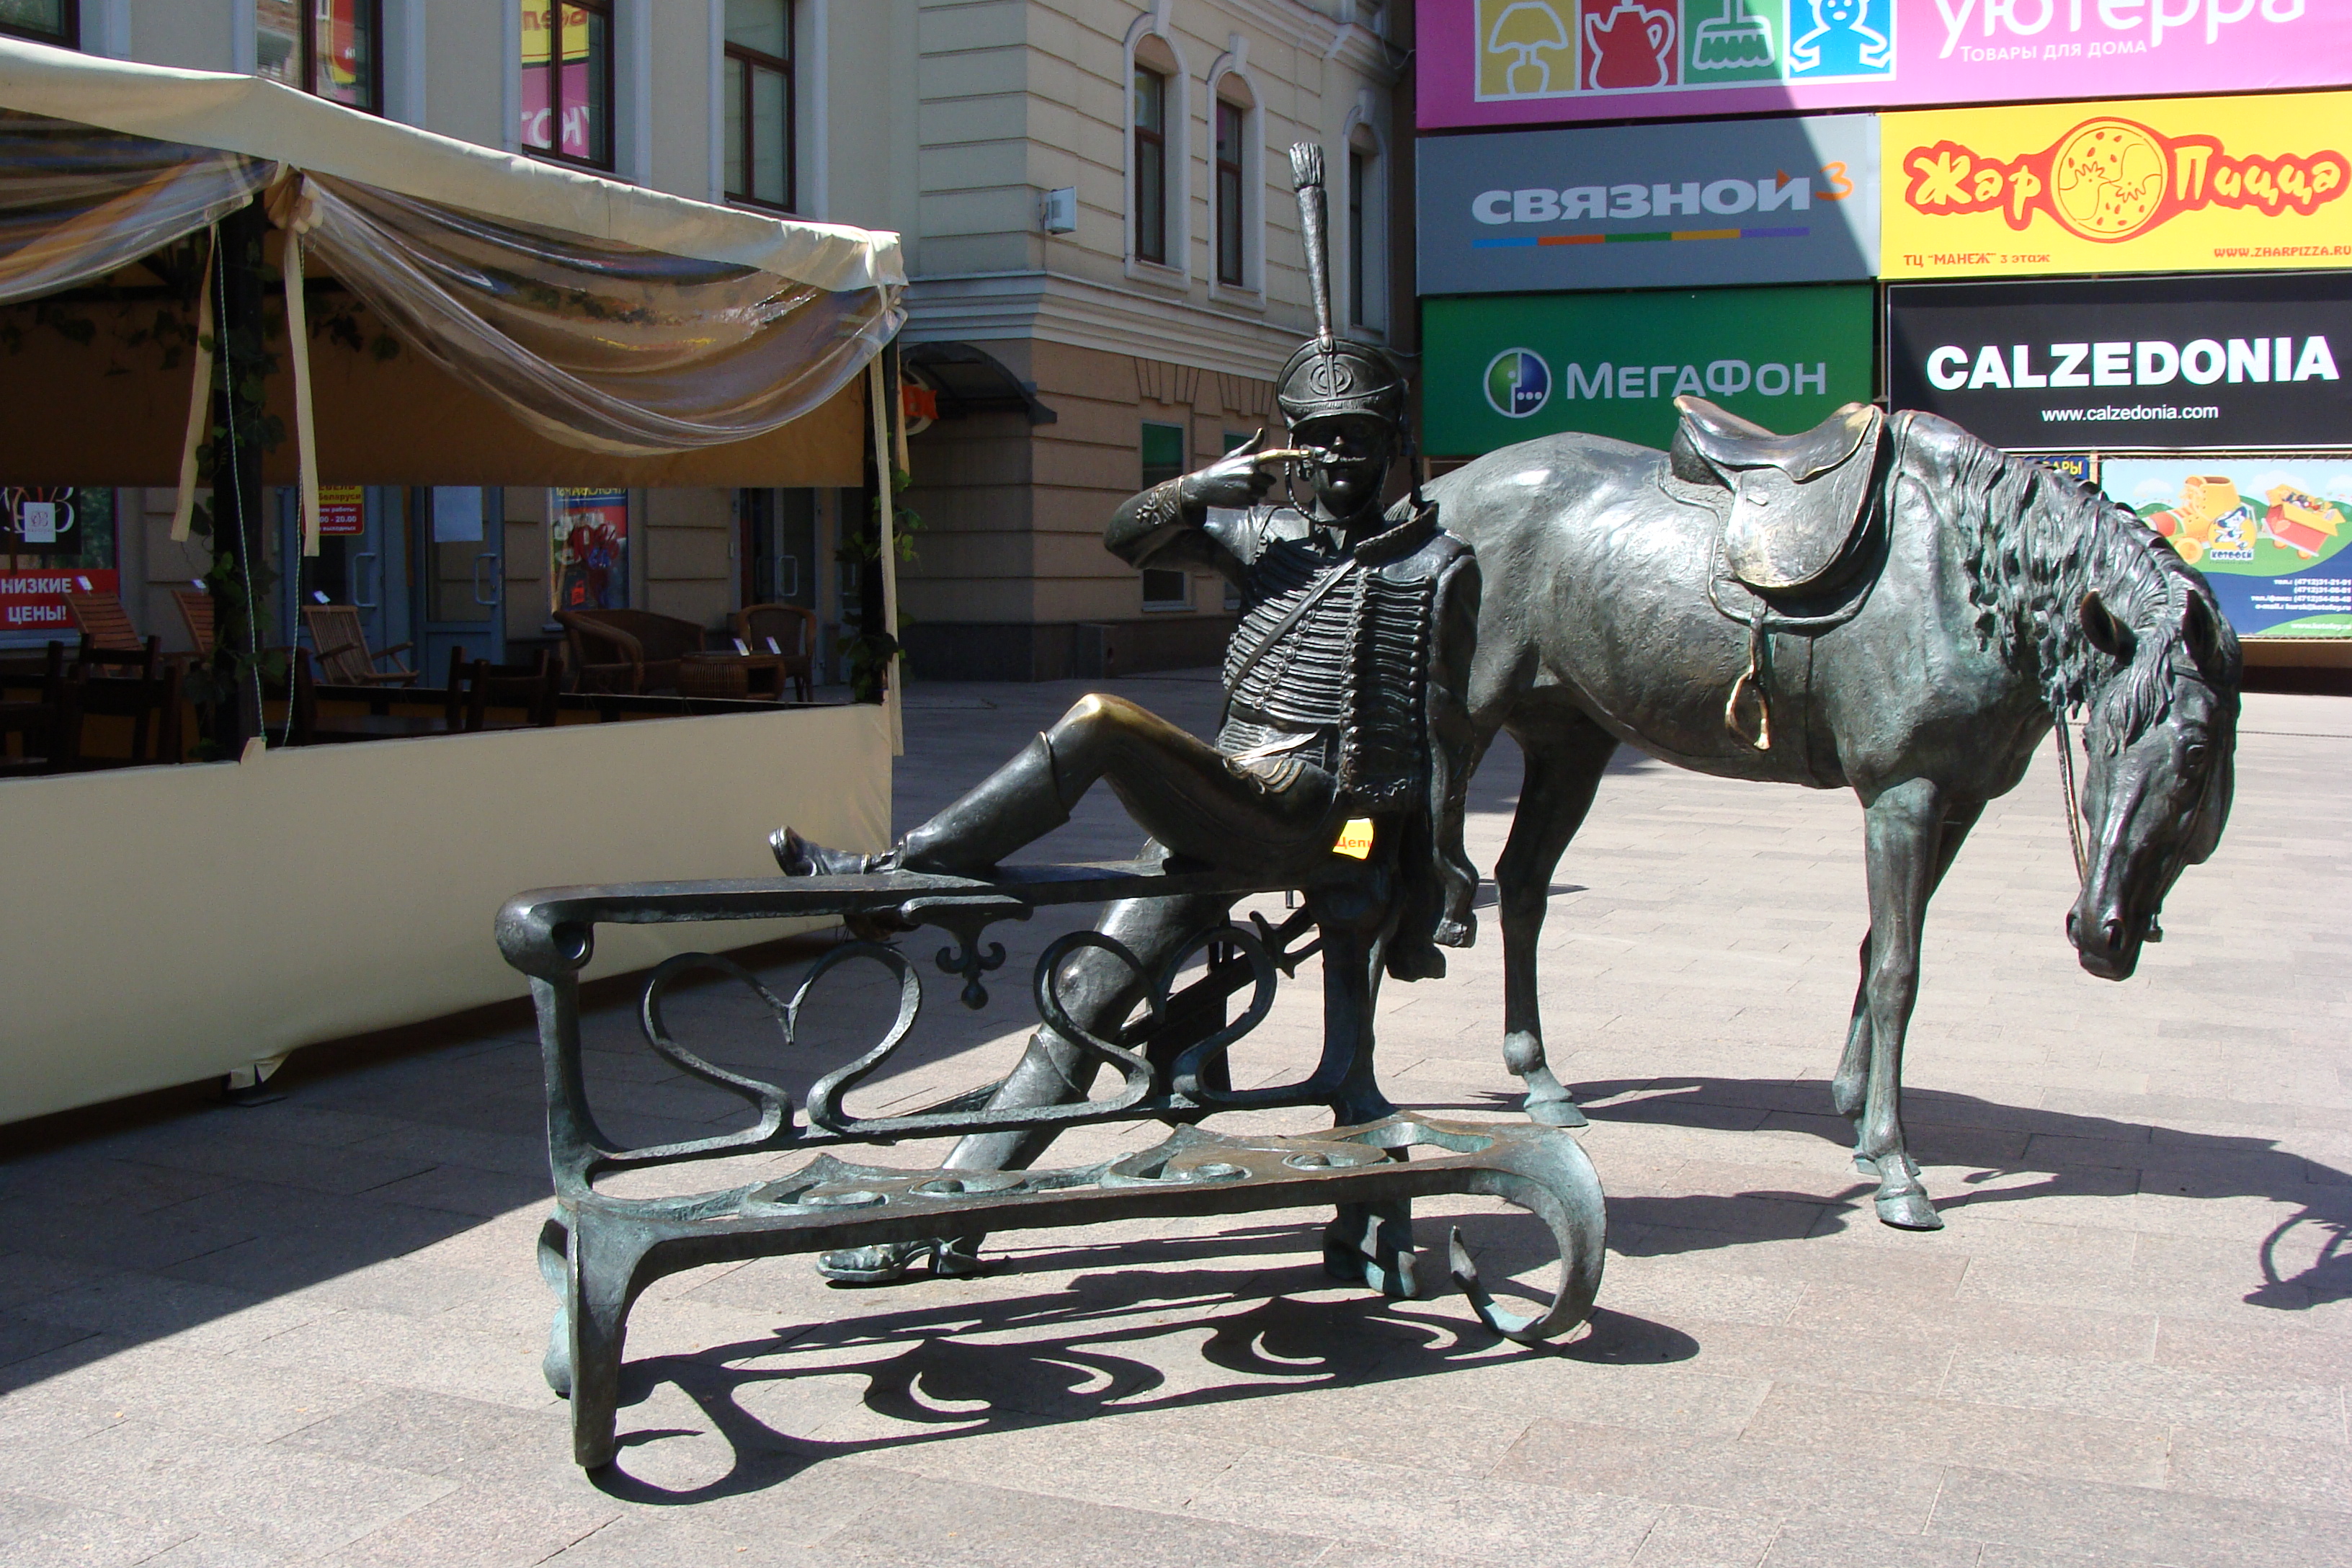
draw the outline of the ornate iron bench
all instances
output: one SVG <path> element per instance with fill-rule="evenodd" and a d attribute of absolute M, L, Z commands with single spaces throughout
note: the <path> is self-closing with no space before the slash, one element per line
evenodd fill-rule
<path fill-rule="evenodd" d="M 1327 1270 L 1399 1298 L 1420 1294 L 1409 1208 L 1414 1197 L 1465 1193 L 1500 1198 L 1541 1218 L 1559 1248 L 1560 1276 L 1548 1308 L 1522 1317 L 1493 1302 L 1457 1228 L 1449 1247 L 1451 1274 L 1493 1331 L 1526 1342 L 1556 1336 L 1584 1321 L 1601 1281 L 1604 1237 L 1603 1195 L 1587 1158 L 1569 1132 L 1530 1124 L 1440 1121 L 1394 1110 L 1371 1078 L 1371 952 L 1362 928 L 1379 870 L 1338 858 L 1284 923 L 1223 924 L 1202 932 L 1151 985 L 1139 1021 L 1105 1039 L 1075 1026 L 1055 993 L 1062 963 L 1083 945 L 1125 951 L 1090 930 L 1061 936 L 1040 955 L 1031 988 L 1040 1016 L 1119 1078 L 1115 1092 L 1071 1104 L 989 1109 L 990 1085 L 910 1114 L 861 1118 L 843 1107 L 847 1092 L 882 1068 L 915 1028 L 924 994 L 918 965 L 895 945 L 848 941 L 824 952 L 788 1001 L 727 958 L 689 952 L 658 966 L 644 984 L 639 1020 L 651 1048 L 687 1074 L 743 1098 L 757 1118 L 742 1131 L 666 1146 L 623 1149 L 604 1133 L 591 1110 L 582 1056 L 579 973 L 592 954 L 595 925 L 884 914 L 953 935 L 936 958 L 974 1008 L 988 1001 L 982 975 L 1004 963 L 1004 948 L 981 941 L 987 928 L 1047 906 L 1189 894 L 1245 895 L 1286 890 L 1152 862 L 1006 868 L 986 880 L 911 874 L 562 888 L 519 895 L 498 916 L 498 939 L 508 961 L 530 977 L 541 1026 L 556 1211 L 541 1233 L 541 1267 L 560 1298 L 546 1360 L 549 1383 L 572 1403 L 575 1461 L 592 1469 L 613 1461 L 626 1315 L 637 1294 L 663 1275 L 730 1260 L 1145 1217 L 1244 1213 L 1330 1203 L 1339 1212 L 1323 1234 Z M 663 1014 L 664 994 L 680 974 L 712 970 L 751 984 L 775 1015 L 789 1045 L 824 976 L 857 962 L 878 965 L 898 984 L 898 1016 L 877 1045 L 817 1079 L 798 1112 L 781 1088 L 709 1063 L 672 1038 Z M 599 1177 L 771 1150 L 822 1151 L 919 1137 L 1154 1120 L 1176 1125 L 1156 1146 L 1082 1168 L 997 1173 L 870 1167 L 821 1153 L 789 1175 L 728 1189 L 646 1199 L 599 1193 Z M 1240 1089 L 1226 1087 L 1223 1054 L 1267 1016 L 1279 977 L 1318 951 L 1324 955 L 1326 1037 L 1317 1069 L 1297 1083 Z M 1328 1104 L 1347 1125 L 1311 1134 L 1246 1139 L 1190 1125 L 1214 1111 Z M 1174 989 L 1189 961 L 1203 961 L 1193 979 Z"/>

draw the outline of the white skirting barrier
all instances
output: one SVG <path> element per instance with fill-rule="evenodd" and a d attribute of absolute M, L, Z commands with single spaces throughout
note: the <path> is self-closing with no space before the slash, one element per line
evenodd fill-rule
<path fill-rule="evenodd" d="M 525 993 L 492 942 L 492 915 L 512 893 L 551 884 L 773 876 L 765 834 L 788 821 L 818 842 L 878 850 L 889 838 L 891 742 L 883 709 L 865 706 L 582 725 L 268 752 L 238 764 L 193 764 L 0 782 L 0 957 L 7 976 L 0 1007 L 0 1123 L 227 1073 L 305 1045 L 425 1019 Z M 603 931 L 591 975 L 639 968 L 718 938 L 708 928 L 645 926 Z M 727 928 L 730 946 L 793 933 L 794 923 Z"/>

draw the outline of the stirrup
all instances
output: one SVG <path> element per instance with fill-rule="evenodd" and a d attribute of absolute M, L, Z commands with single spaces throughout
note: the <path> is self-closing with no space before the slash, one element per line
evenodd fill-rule
<path fill-rule="evenodd" d="M 824 1279 L 844 1284 L 879 1285 L 901 1282 L 908 1276 L 917 1262 L 928 1257 L 933 1278 L 955 1278 L 973 1276 L 982 1271 L 975 1243 L 968 1239 L 950 1237 L 913 1242 L 891 1243 L 828 1252 L 819 1255 L 815 1270 Z"/>

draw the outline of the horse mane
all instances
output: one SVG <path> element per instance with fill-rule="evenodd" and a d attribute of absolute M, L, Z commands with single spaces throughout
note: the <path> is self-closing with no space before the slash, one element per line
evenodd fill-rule
<path fill-rule="evenodd" d="M 1979 641 L 2038 679 L 2053 715 L 2085 714 L 2087 742 L 2112 755 L 2143 733 L 2167 708 L 2177 654 L 2200 679 L 2221 672 L 2200 671 L 2181 633 L 2189 597 L 2203 598 L 2227 664 L 2238 663 L 2237 641 L 2209 587 L 2151 528 L 2126 506 L 2038 462 L 2008 454 L 1938 419 L 1944 439 L 1932 443 L 1946 472 L 1940 501 L 1960 536 Z M 2132 659 L 2121 662 L 2092 644 L 2079 614 L 2085 595 L 2095 590 L 2115 617 L 2134 629 L 2137 646 Z M 2215 686 L 2233 695 L 2234 679 Z"/>

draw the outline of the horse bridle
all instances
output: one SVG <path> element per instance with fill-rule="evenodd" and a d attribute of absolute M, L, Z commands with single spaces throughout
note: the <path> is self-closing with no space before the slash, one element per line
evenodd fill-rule
<path fill-rule="evenodd" d="M 2078 898 L 2087 884 L 2088 860 L 2067 719 L 2063 700 L 2052 703 L 2066 818 L 2078 885 Z M 2211 684 L 2200 670 L 2194 673 L 2179 668 L 2176 663 L 2168 671 L 2174 680 L 2188 679 L 2212 690 Z M 2085 761 L 2089 757 L 2086 740 Z"/>

